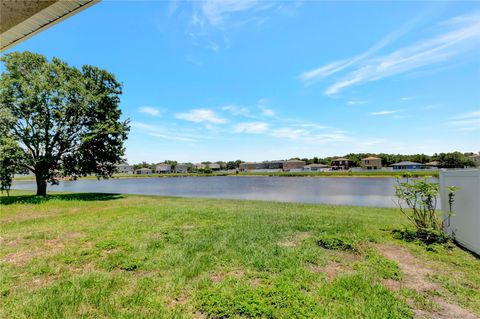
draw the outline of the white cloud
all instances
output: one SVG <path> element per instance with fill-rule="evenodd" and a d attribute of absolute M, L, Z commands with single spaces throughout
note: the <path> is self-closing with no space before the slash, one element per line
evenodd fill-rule
<path fill-rule="evenodd" d="M 305 72 L 300 75 L 301 80 L 308 84 L 320 79 L 330 76 L 362 61 L 374 54 L 405 34 L 413 28 L 421 19 L 421 14 L 410 20 L 398 29 L 392 32 L 364 52 L 353 57 L 346 59 L 332 62 L 318 68 Z"/>
<path fill-rule="evenodd" d="M 268 129 L 269 125 L 267 123 L 263 122 L 247 122 L 245 123 L 240 123 L 236 125 L 235 124 L 234 131 L 236 133 L 252 133 L 256 134 L 265 133 Z"/>
<path fill-rule="evenodd" d="M 140 122 L 132 122 L 131 124 L 132 128 L 150 136 L 157 137 L 168 140 L 180 141 L 187 142 L 194 142 L 198 139 L 187 134 L 178 134 L 178 132 L 172 130 L 165 127 L 156 126 Z"/>
<path fill-rule="evenodd" d="M 255 0 L 208 0 L 206 1 L 201 1 L 197 2 L 196 10 L 194 12 L 192 16 L 192 24 L 201 26 L 202 27 L 209 25 L 215 27 L 220 27 L 224 25 L 232 14 L 250 11 L 262 11 L 273 7 L 275 3 Z"/>
<path fill-rule="evenodd" d="M 266 116 L 274 116 L 275 114 L 275 113 L 272 109 L 266 108 L 262 110 L 262 114 Z"/>
<path fill-rule="evenodd" d="M 230 112 L 233 116 L 235 116 L 252 117 L 248 108 L 236 105 L 230 104 L 232 105 L 227 105 L 220 108 L 224 111 Z"/>
<path fill-rule="evenodd" d="M 464 131 L 473 131 L 480 130 L 480 111 L 474 111 L 472 112 L 464 113 L 453 118 L 452 119 L 449 123 L 450 125 L 455 126 L 457 130 Z"/>
<path fill-rule="evenodd" d="M 175 118 L 197 123 L 206 122 L 216 124 L 222 124 L 226 122 L 226 119 L 217 116 L 213 110 L 207 109 L 194 109 L 190 111 L 183 113 L 179 113 L 175 114 Z"/>
<path fill-rule="evenodd" d="M 350 140 L 350 138 L 345 131 L 338 130 L 334 130 L 330 132 L 319 133 L 315 130 L 304 129 L 300 128 L 286 127 L 282 127 L 271 131 L 270 135 L 277 138 L 286 139 L 301 142 L 317 144 L 324 144 L 332 142 L 346 141 Z"/>
<path fill-rule="evenodd" d="M 267 116 L 271 116 L 269 117 L 275 116 L 275 112 L 270 108 L 267 106 L 268 102 L 268 99 L 262 98 L 257 101 L 257 107 L 262 111 L 262 115 Z"/>
<path fill-rule="evenodd" d="M 446 61 L 461 54 L 476 50 L 480 47 L 480 12 L 466 16 L 457 17 L 442 24 L 443 28 L 447 27 L 450 29 L 435 36 L 398 49 L 388 54 L 379 56 L 366 58 L 376 52 L 390 42 L 390 37 L 396 39 L 396 35 L 388 37 L 364 53 L 350 59 L 330 63 L 318 69 L 303 73 L 300 77 L 303 81 L 307 82 L 334 74 L 362 62 L 338 81 L 332 84 L 324 91 L 324 95 L 333 95 L 348 87 L 385 78 Z"/>
<path fill-rule="evenodd" d="M 271 135 L 278 138 L 284 138 L 293 140 L 297 140 L 301 138 L 305 135 L 306 131 L 307 130 L 301 129 L 297 129 L 286 127 L 282 128 L 279 128 L 272 131 Z"/>
<path fill-rule="evenodd" d="M 161 113 L 159 109 L 153 107 L 147 106 L 143 106 L 139 108 L 139 112 L 153 116 L 159 116 Z"/>
<path fill-rule="evenodd" d="M 368 101 L 360 100 L 351 100 L 346 103 L 349 105 L 357 105 L 366 104 L 367 102 Z"/>
<path fill-rule="evenodd" d="M 390 115 L 396 113 L 400 112 L 398 111 L 400 110 L 384 110 L 382 111 L 372 112 L 368 114 L 374 116 L 379 116 Z"/>

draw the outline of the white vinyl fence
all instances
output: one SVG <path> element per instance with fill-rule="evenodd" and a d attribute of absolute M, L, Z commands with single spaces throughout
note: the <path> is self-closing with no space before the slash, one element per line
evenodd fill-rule
<path fill-rule="evenodd" d="M 466 169 L 462 170 L 440 170 L 440 188 L 441 206 L 444 211 L 448 211 L 449 204 L 448 201 L 448 186 L 455 186 L 460 188 L 455 195 L 455 201 L 452 208 L 454 215 L 450 217 L 450 220 L 445 222 L 445 228 L 446 232 L 454 236 L 455 240 L 461 245 L 476 254 L 480 255 L 480 169 Z"/>

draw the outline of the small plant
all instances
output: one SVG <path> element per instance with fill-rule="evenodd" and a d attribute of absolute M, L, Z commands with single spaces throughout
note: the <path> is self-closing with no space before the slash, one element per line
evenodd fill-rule
<path fill-rule="evenodd" d="M 334 237 L 335 236 L 330 236 L 326 235 L 328 236 L 324 236 L 317 240 L 317 243 L 320 247 L 331 250 L 352 251 L 357 251 L 356 246 L 354 241 L 350 239 Z"/>
<path fill-rule="evenodd" d="M 437 206 L 439 191 L 439 183 L 429 182 L 426 178 L 411 180 L 408 175 L 406 181 L 397 180 L 397 184 L 395 187 L 395 194 L 398 199 L 397 203 L 401 211 L 414 226 L 416 230 L 414 233 L 410 232 L 399 232 L 400 236 L 410 240 L 414 237 L 427 244 L 436 243 L 442 243 L 448 241 L 448 236 L 442 232 L 444 224 L 438 215 Z M 447 221 L 454 211 L 452 211 L 454 200 L 455 192 L 459 189 L 455 187 L 448 187 L 449 207 Z"/>

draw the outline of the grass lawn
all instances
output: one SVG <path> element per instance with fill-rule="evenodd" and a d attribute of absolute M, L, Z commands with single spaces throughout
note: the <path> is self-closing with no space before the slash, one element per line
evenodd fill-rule
<path fill-rule="evenodd" d="M 434 246 L 429 249 L 413 243 L 405 243 L 393 238 L 387 230 L 406 224 L 398 209 L 223 200 L 138 196 L 86 194 L 54 194 L 46 200 L 36 198 L 27 192 L 13 191 L 10 197 L 0 197 L 0 318 L 250 318 L 411 318 L 415 316 L 429 318 L 476 318 L 480 313 L 480 260 L 457 247 Z"/>

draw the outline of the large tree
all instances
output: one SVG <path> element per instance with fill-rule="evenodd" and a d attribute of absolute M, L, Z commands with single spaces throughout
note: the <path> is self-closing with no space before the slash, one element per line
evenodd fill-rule
<path fill-rule="evenodd" d="M 1 59 L 5 68 L 0 78 L 0 151 L 4 150 L 0 156 L 0 175 L 2 179 L 1 189 L 9 189 L 11 181 L 11 176 L 14 172 L 30 170 L 35 176 L 37 185 L 37 195 L 46 196 L 47 183 L 55 183 L 60 176 L 65 176 L 94 174 L 99 178 L 107 178 L 115 172 L 115 164 L 120 161 L 124 153 L 123 143 L 129 130 L 128 121 L 122 121 L 119 105 L 122 86 L 111 73 L 93 66 L 85 65 L 80 69 L 71 66 L 57 58 L 48 61 L 45 56 L 29 52 L 5 54 Z"/>

